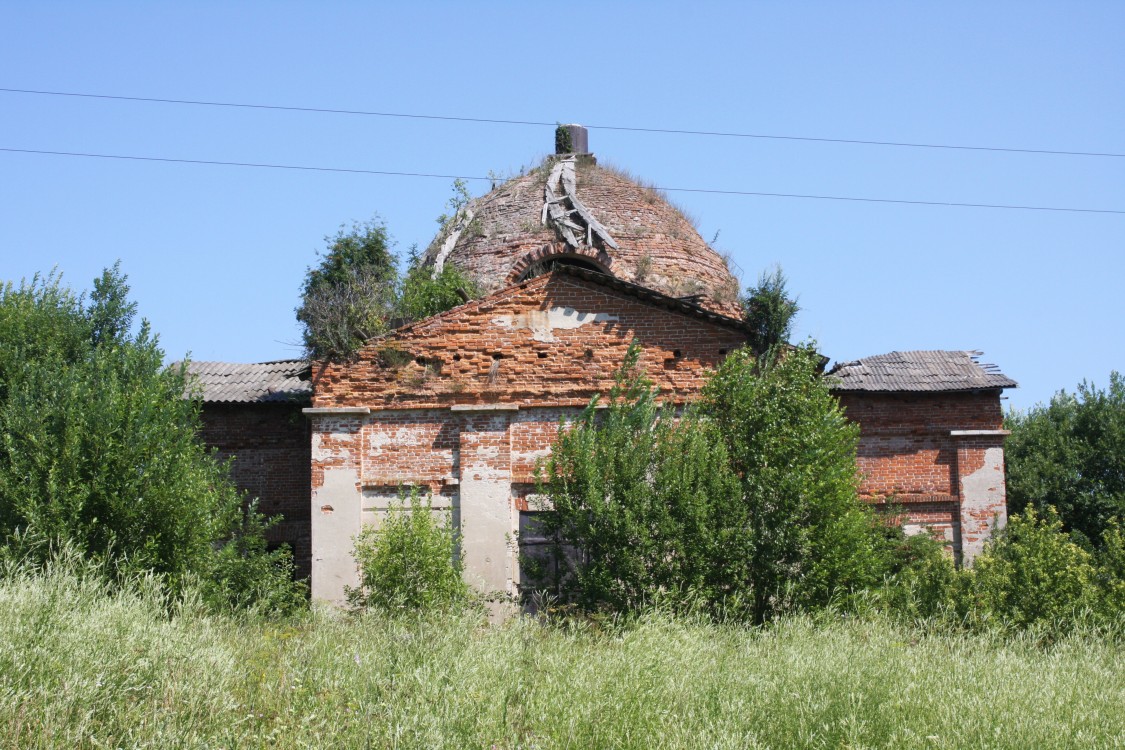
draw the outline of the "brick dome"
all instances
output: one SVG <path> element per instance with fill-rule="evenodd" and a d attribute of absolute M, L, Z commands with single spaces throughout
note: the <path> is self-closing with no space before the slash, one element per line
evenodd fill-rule
<path fill-rule="evenodd" d="M 612 168 L 600 166 L 589 153 L 552 156 L 530 172 L 503 183 L 484 196 L 471 200 L 437 235 L 422 258 L 431 267 L 452 263 L 469 275 L 487 293 L 542 273 L 558 262 L 594 269 L 675 297 L 688 298 L 709 309 L 726 315 L 739 316 L 738 296 L 739 285 L 724 261 L 702 238 L 684 214 L 657 191 Z"/>

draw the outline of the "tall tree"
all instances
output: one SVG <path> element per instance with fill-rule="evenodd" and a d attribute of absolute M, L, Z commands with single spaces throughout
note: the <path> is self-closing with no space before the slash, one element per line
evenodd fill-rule
<path fill-rule="evenodd" d="M 477 295 L 477 286 L 452 263 L 447 262 L 437 274 L 432 267 L 423 266 L 415 248 L 411 249 L 406 272 L 399 278 L 397 261 L 385 224 L 377 218 L 368 222 L 353 224 L 350 230 L 342 226 L 336 235 L 324 238 L 328 246 L 317 266 L 307 271 L 296 316 L 302 325 L 305 354 L 308 358 L 326 360 L 347 360 L 353 358 L 368 339 L 385 333 L 395 326 L 434 315 L 459 305 Z M 458 196 L 468 196 L 462 184 L 455 187 Z M 457 200 L 451 200 L 451 206 L 463 205 Z"/>
<path fill-rule="evenodd" d="M 1125 519 L 1125 378 L 1117 371 L 1111 373 L 1108 390 L 1086 382 L 1080 383 L 1075 394 L 1060 390 L 1045 407 L 1040 405 L 1024 413 L 1012 412 L 1006 418 L 1006 427 L 1012 431 L 1005 448 L 1009 510 L 1021 514 L 1029 505 L 1045 515 L 1051 505 L 1057 510 L 1064 527 L 1087 545 L 1098 545 L 1110 519 L 1115 516 Z"/>
<path fill-rule="evenodd" d="M 396 304 L 397 264 L 385 223 L 376 218 L 364 223 L 355 223 L 349 230 L 342 225 L 335 236 L 326 237 L 327 248 L 316 267 L 308 269 L 301 291 L 301 301 L 295 316 L 303 326 L 303 341 L 307 356 L 316 359 L 346 359 L 352 357 L 368 338 L 385 332 L 390 328 Z"/>
<path fill-rule="evenodd" d="M 756 286 L 747 290 L 743 303 L 746 321 L 751 327 L 750 345 L 756 354 L 762 354 L 777 345 L 788 342 L 796 315 L 800 309 L 796 299 L 791 296 L 787 289 L 787 280 L 779 265 L 770 270 L 762 272 Z"/>
<path fill-rule="evenodd" d="M 739 587 L 750 597 L 754 618 L 760 621 L 786 611 L 824 606 L 836 595 L 875 584 L 884 570 L 883 548 L 869 510 L 858 501 L 857 426 L 847 420 L 820 372 L 820 356 L 810 343 L 788 351 L 776 350 L 754 359 L 745 349 L 731 353 L 703 390 L 703 410 L 715 422 L 726 445 L 732 471 L 740 480 L 740 514 L 728 520 L 732 543 L 723 546 L 723 566 L 737 572 Z"/>

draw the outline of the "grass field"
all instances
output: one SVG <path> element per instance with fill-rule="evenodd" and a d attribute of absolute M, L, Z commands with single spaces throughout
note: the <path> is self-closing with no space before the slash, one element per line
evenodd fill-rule
<path fill-rule="evenodd" d="M 334 748 L 752 748 L 763 747 L 1028 748 L 1125 746 L 1125 649 L 1120 640 L 1075 634 L 1046 647 L 1029 637 L 933 634 L 880 621 L 786 621 L 763 630 L 680 621 L 654 614 L 629 628 L 553 627 L 522 619 L 494 629 L 469 616 L 399 621 L 321 611 L 287 622 L 237 621 L 186 610 L 169 619 L 158 597 L 141 592 L 108 594 L 96 583 L 59 572 L 0 581 L 0 746 L 7 748 Z"/>

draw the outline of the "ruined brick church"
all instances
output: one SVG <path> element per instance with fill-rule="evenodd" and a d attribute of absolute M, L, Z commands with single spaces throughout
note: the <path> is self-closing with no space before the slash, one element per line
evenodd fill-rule
<path fill-rule="evenodd" d="M 521 589 L 520 553 L 543 541 L 534 537 L 534 467 L 548 454 L 559 424 L 609 387 L 631 341 L 639 342 L 642 364 L 667 401 L 682 405 L 697 396 L 711 369 L 749 337 L 738 306 L 739 282 L 683 215 L 658 193 L 597 162 L 588 152 L 584 128 L 568 126 L 573 149 L 469 202 L 441 231 L 423 258 L 435 270 L 451 262 L 480 284 L 482 297 L 371 340 L 352 363 L 269 362 L 256 364 L 190 363 L 203 406 L 203 438 L 225 456 L 234 456 L 233 476 L 267 514 L 284 516 L 271 541 L 291 545 L 300 574 L 310 575 L 313 598 L 337 602 L 357 578 L 351 541 L 365 523 L 377 523 L 404 484 L 425 488 L 459 528 L 465 576 L 481 592 L 516 595 Z M 1017 384 L 969 351 L 899 351 L 836 364 L 830 371 L 835 394 L 861 431 L 858 455 L 863 499 L 878 505 L 891 500 L 902 509 L 908 533 L 927 529 L 944 538 L 958 558 L 969 562 L 1006 516 L 1001 393 Z"/>

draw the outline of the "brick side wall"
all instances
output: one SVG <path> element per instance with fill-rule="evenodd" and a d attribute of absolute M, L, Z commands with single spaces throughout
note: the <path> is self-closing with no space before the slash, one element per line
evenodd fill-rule
<path fill-rule="evenodd" d="M 1000 431 L 1003 419 L 998 391 L 983 392 L 915 394 L 843 393 L 837 395 L 848 417 L 860 425 L 861 433 L 857 462 L 863 477 L 860 492 L 867 501 L 882 505 L 889 499 L 900 507 L 908 532 L 927 527 L 947 540 L 957 554 L 978 551 L 992 528 L 992 517 L 1004 517 L 1002 468 L 1000 476 L 999 499 L 968 511 L 962 480 L 982 470 L 990 450 L 1002 449 L 1002 436 L 960 437 L 952 433 L 963 431 Z"/>
<path fill-rule="evenodd" d="M 848 417 L 860 425 L 859 467 L 865 478 L 861 488 L 861 494 L 872 496 L 895 494 L 900 495 L 956 494 L 956 440 L 950 433 L 956 430 L 999 430 L 1002 426 L 1002 413 L 997 392 L 979 393 L 890 394 L 868 393 L 841 393 L 838 397 Z"/>
<path fill-rule="evenodd" d="M 268 516 L 281 515 L 284 519 L 267 533 L 270 543 L 286 543 L 292 548 L 298 577 L 307 577 L 310 571 L 309 495 L 311 458 L 309 425 L 299 405 L 273 404 L 224 404 L 208 403 L 203 407 L 201 437 L 208 446 L 216 448 L 221 459 L 232 458 L 231 475 L 236 485 L 250 496 L 258 498 L 260 510 Z"/>

